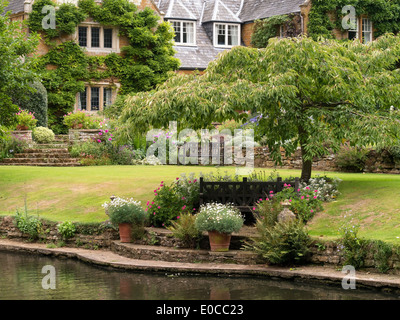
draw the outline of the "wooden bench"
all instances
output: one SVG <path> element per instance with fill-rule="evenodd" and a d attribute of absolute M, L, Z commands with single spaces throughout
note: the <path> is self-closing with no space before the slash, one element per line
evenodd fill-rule
<path fill-rule="evenodd" d="M 278 177 L 276 182 L 252 181 L 248 181 L 245 176 L 242 181 L 234 181 L 230 182 L 222 181 L 205 181 L 201 176 L 200 181 L 200 206 L 203 204 L 213 202 L 224 203 L 230 203 L 239 209 L 244 216 L 246 224 L 252 224 L 255 220 L 252 211 L 252 209 L 260 198 L 264 199 L 269 196 L 271 191 L 275 194 L 276 193 L 282 191 L 286 185 L 290 185 L 295 188 L 296 193 L 300 186 L 300 182 L 299 178 L 295 178 L 295 181 L 282 181 L 282 177 Z"/>

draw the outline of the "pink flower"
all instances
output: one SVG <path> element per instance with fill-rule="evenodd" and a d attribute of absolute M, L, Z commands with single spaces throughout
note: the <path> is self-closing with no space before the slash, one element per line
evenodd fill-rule
<path fill-rule="evenodd" d="M 197 208 L 193 208 L 193 211 L 197 210 L 195 209 Z"/>
<path fill-rule="evenodd" d="M 270 191 L 270 194 L 274 193 L 272 192 L 274 191 Z"/>
<path fill-rule="evenodd" d="M 179 217 L 181 216 L 177 216 L 177 219 L 181 218 Z"/>
<path fill-rule="evenodd" d="M 150 202 L 148 200 L 146 204 L 148 206 Z"/>
<path fill-rule="evenodd" d="M 292 202 L 291 198 L 290 200 L 289 198 L 289 202 Z"/>
<path fill-rule="evenodd" d="M 153 211 L 153 215 L 156 215 L 155 211 L 154 213 Z"/>
<path fill-rule="evenodd" d="M 112 141 L 112 138 L 109 138 L 108 141 Z"/>
<path fill-rule="evenodd" d="M 103 132 L 108 133 L 108 129 L 107 129 Z"/>
<path fill-rule="evenodd" d="M 102 141 L 99 139 L 97 139 L 97 142 L 100 143 Z"/>
<path fill-rule="evenodd" d="M 185 197 L 182 197 L 182 200 L 185 200 Z"/>
<path fill-rule="evenodd" d="M 301 196 L 301 199 L 304 199 L 304 196 Z"/>
<path fill-rule="evenodd" d="M 159 209 L 162 207 L 158 206 L 158 210 Z"/>
<path fill-rule="evenodd" d="M 310 211 L 312 214 L 314 212 L 312 208 Z"/>
<path fill-rule="evenodd" d="M 314 192 L 318 192 L 318 190 L 314 190 Z"/>
<path fill-rule="evenodd" d="M 312 197 L 315 199 L 317 199 L 317 196 Z"/>
<path fill-rule="evenodd" d="M 257 210 L 255 209 L 257 208 L 253 207 L 253 211 Z"/>
<path fill-rule="evenodd" d="M 185 210 L 186 206 L 185 204 L 182 208 L 182 210 Z"/>
<path fill-rule="evenodd" d="M 154 200 L 153 202 L 150 204 L 154 204 Z"/>
<path fill-rule="evenodd" d="M 99 135 L 102 135 L 102 132 L 99 132 Z"/>
<path fill-rule="evenodd" d="M 179 178 L 176 178 L 176 180 L 179 180 Z"/>

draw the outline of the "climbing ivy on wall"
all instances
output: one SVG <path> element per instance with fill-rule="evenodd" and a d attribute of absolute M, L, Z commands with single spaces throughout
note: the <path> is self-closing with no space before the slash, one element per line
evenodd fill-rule
<path fill-rule="evenodd" d="M 273 16 L 269 18 L 260 20 L 256 20 L 254 23 L 253 32 L 251 38 L 251 45 L 257 48 L 266 48 L 269 39 L 277 36 L 279 26 L 283 24 L 289 25 L 290 22 L 292 22 L 292 17 L 289 17 L 289 15 L 281 15 L 277 16 Z"/>
<path fill-rule="evenodd" d="M 52 0 L 37 0 L 33 5 L 28 24 L 31 31 L 40 33 L 45 43 L 49 48 L 49 52 L 39 58 L 38 68 L 41 72 L 43 82 L 48 92 L 49 116 L 49 123 L 55 132 L 61 132 L 65 129 L 61 123 L 63 114 L 73 110 L 76 94 L 84 90 L 85 83 L 103 79 L 119 80 L 121 87 L 118 93 L 123 94 L 150 90 L 167 79 L 170 71 L 176 70 L 179 66 L 179 60 L 174 57 L 173 42 L 174 32 L 170 25 L 166 22 L 159 23 L 159 17 L 150 9 L 138 10 L 136 6 L 127 0 L 104 0 L 100 6 L 92 0 L 80 0 L 77 7 L 71 4 L 61 4 L 56 10 L 56 29 L 43 29 L 42 20 L 48 13 L 42 13 L 43 6 L 48 5 L 57 6 Z M 90 56 L 85 53 L 85 49 L 81 47 L 71 38 L 71 34 L 75 33 L 77 26 L 88 17 L 103 25 L 118 27 L 120 36 L 128 37 L 129 44 L 121 49 L 121 55 L 114 53 L 102 56 Z"/>
<path fill-rule="evenodd" d="M 377 37 L 385 33 L 398 33 L 400 30 L 400 0 L 317 0 L 313 0 L 311 10 L 309 14 L 308 32 L 310 36 L 317 40 L 318 37 L 333 38 L 332 30 L 334 29 L 343 30 L 341 24 L 342 19 L 346 14 L 342 14 L 342 8 L 347 5 L 353 6 L 356 10 L 356 16 L 367 15 L 372 22 L 375 30 L 374 36 Z M 328 18 L 330 14 L 332 19 Z"/>

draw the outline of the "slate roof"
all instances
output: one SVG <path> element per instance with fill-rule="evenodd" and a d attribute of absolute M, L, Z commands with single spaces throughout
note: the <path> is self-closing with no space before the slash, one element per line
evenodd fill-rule
<path fill-rule="evenodd" d="M 9 11 L 13 14 L 19 13 L 24 11 L 24 1 L 26 0 L 8 0 L 9 3 L 5 9 L 5 11 L 0 14 L 4 15 L 4 14 Z"/>
<path fill-rule="evenodd" d="M 214 22 L 225 22 L 242 24 L 248 22 L 277 15 L 300 12 L 300 6 L 306 0 L 156 0 L 155 2 L 161 11 L 165 13 L 164 20 L 189 20 L 196 21 L 196 46 L 187 46 L 177 45 L 174 47 L 177 52 L 176 56 L 181 62 L 181 69 L 197 69 L 201 70 L 207 68 L 209 62 L 215 59 L 219 53 L 227 49 L 214 47 L 212 39 L 207 33 L 206 27 L 207 23 Z"/>
<path fill-rule="evenodd" d="M 259 19 L 266 18 L 278 15 L 300 12 L 300 5 L 306 1 L 304 0 L 250 0 L 245 2 L 242 9 L 240 13 L 240 19 L 244 22 L 255 21 L 253 20 Z"/>

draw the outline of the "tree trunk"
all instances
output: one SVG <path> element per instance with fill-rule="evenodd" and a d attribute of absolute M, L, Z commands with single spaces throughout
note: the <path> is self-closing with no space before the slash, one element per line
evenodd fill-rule
<path fill-rule="evenodd" d="M 299 137 L 301 150 L 302 160 L 302 164 L 301 181 L 303 181 L 308 182 L 311 177 L 312 167 L 312 160 L 305 160 L 306 152 L 305 148 L 307 139 L 307 132 L 301 127 L 299 127 Z"/>
<path fill-rule="evenodd" d="M 301 180 L 307 182 L 308 182 L 311 177 L 312 167 L 312 160 L 304 160 L 303 155 L 303 147 L 302 150 L 302 165 Z"/>

